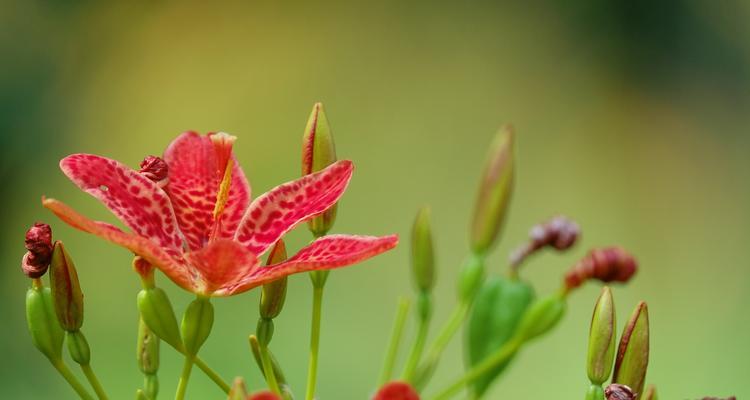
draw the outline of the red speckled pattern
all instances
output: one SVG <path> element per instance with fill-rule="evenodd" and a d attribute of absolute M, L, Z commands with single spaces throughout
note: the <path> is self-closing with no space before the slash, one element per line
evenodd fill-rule
<path fill-rule="evenodd" d="M 256 256 L 238 243 L 227 239 L 217 239 L 198 251 L 185 254 L 187 261 L 197 269 L 202 277 L 204 287 L 198 289 L 202 292 L 211 293 L 227 285 L 231 285 L 248 275 L 260 264 Z"/>
<path fill-rule="evenodd" d="M 126 225 L 141 236 L 145 237 L 166 248 L 178 249 L 182 247 L 182 240 L 168 196 L 153 182 L 130 168 L 114 160 L 89 154 L 74 154 L 63 159 L 60 164 L 61 169 L 78 187 L 100 200 L 108 208 Z"/>
<path fill-rule="evenodd" d="M 43 205 L 72 227 L 97 236 L 128 249 L 144 258 L 148 262 L 156 266 L 181 287 L 192 291 L 193 279 L 192 268 L 184 263 L 178 251 L 173 249 L 167 249 L 146 238 L 133 234 L 124 232 L 115 226 L 99 221 L 94 221 L 80 214 L 70 207 L 63 203 L 54 199 L 43 199 Z"/>
<path fill-rule="evenodd" d="M 332 269 L 354 264 L 394 248 L 398 242 L 398 237 L 394 235 L 380 237 L 370 236 L 338 235 L 329 235 L 318 239 L 298 252 L 295 256 L 282 263 L 256 269 L 253 274 L 240 281 L 237 285 L 228 287 L 215 294 L 219 296 L 234 295 L 288 275 L 315 270 Z"/>
<path fill-rule="evenodd" d="M 225 172 L 220 165 L 226 165 L 226 157 L 231 156 L 231 144 L 227 143 L 228 150 L 220 148 L 212 142 L 210 136 L 202 136 L 194 132 L 186 132 L 177 137 L 164 152 L 164 158 L 169 167 L 169 180 L 165 190 L 171 199 L 180 228 L 187 240 L 190 249 L 197 250 L 206 245 L 214 226 L 213 213 L 219 186 Z M 250 200 L 251 190 L 243 171 L 235 159 L 234 163 L 228 201 L 220 220 L 219 238 L 233 238 Z"/>
<path fill-rule="evenodd" d="M 254 253 L 260 255 L 286 233 L 299 223 L 326 210 L 336 203 L 344 192 L 353 173 L 353 164 L 347 160 L 341 160 L 316 173 L 305 176 L 297 180 L 278 186 L 254 200 L 250 206 L 237 232 L 236 239 Z"/>

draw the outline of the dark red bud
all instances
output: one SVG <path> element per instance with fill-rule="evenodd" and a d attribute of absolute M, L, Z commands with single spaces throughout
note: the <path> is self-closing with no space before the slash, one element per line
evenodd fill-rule
<path fill-rule="evenodd" d="M 372 400 L 419 400 L 420 398 L 416 390 L 407 383 L 398 381 L 394 381 L 386 384 L 376 393 Z"/>
<path fill-rule="evenodd" d="M 606 247 L 592 250 L 581 260 L 570 269 L 565 277 L 565 285 L 568 290 L 579 286 L 589 279 L 596 279 L 603 282 L 626 282 L 637 272 L 637 262 L 634 257 L 621 247 Z"/>
<path fill-rule="evenodd" d="M 516 250 L 511 254 L 510 261 L 513 266 L 518 266 L 529 256 L 546 247 L 552 247 L 559 251 L 567 250 L 574 245 L 580 236 L 580 229 L 577 223 L 564 216 L 556 216 L 549 220 L 532 228 L 529 234 L 530 241 Z"/>
<path fill-rule="evenodd" d="M 637 394 L 633 392 L 631 388 L 625 385 L 617 384 L 610 384 L 605 390 L 605 395 L 607 400 L 635 400 L 637 395 Z"/>
<path fill-rule="evenodd" d="M 43 276 L 46 272 L 50 263 L 52 251 L 52 231 L 48 224 L 37 222 L 32 227 L 27 230 L 25 237 L 25 247 L 27 251 L 22 260 L 22 270 L 28 277 L 34 279 Z"/>
<path fill-rule="evenodd" d="M 158 157 L 154 156 L 147 156 L 140 164 L 140 173 L 147 178 L 152 181 L 159 183 L 165 180 L 168 176 L 168 166 L 166 162 L 162 159 Z"/>

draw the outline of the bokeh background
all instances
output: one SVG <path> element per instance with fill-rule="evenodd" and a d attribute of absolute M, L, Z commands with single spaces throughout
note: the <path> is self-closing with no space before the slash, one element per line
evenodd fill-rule
<path fill-rule="evenodd" d="M 652 357 L 648 377 L 668 400 L 710 395 L 750 397 L 748 375 L 750 195 L 750 3 L 738 1 L 522 2 L 241 2 L 218 5 L 201 2 L 61 2 L 5 0 L 0 8 L 0 158 L 2 229 L 0 233 L 0 341 L 2 397 L 22 399 L 73 398 L 73 393 L 32 346 L 24 322 L 23 299 L 29 282 L 19 271 L 24 231 L 34 220 L 48 221 L 75 256 L 86 298 L 85 330 L 93 347 L 93 364 L 114 399 L 130 398 L 142 379 L 134 360 L 138 280 L 130 268 L 130 253 L 65 226 L 39 205 L 41 194 L 57 197 L 97 218 L 115 221 L 102 205 L 73 186 L 56 167 L 59 159 L 75 151 L 106 155 L 134 166 L 147 154 L 157 154 L 183 130 L 226 131 L 239 136 L 235 150 L 257 194 L 299 175 L 301 133 L 313 102 L 325 102 L 341 158 L 356 160 L 356 175 L 342 202 L 334 232 L 370 234 L 400 233 L 406 244 L 413 214 L 423 204 L 432 205 L 440 271 L 435 322 L 442 324 L 455 301 L 454 277 L 467 248 L 467 228 L 485 150 L 500 123 L 511 122 L 517 127 L 518 180 L 502 243 L 490 257 L 491 273 L 503 273 L 509 250 L 523 241 L 530 226 L 558 212 L 579 220 L 584 232 L 582 243 L 567 255 L 545 254 L 534 259 L 523 273 L 544 293 L 557 289 L 562 272 L 592 246 L 622 244 L 637 255 L 643 268 L 631 284 L 614 292 L 621 322 L 640 298 L 649 301 L 652 325 Z M 325 298 L 319 396 L 323 399 L 366 399 L 374 388 L 398 296 L 411 294 L 407 244 L 392 252 L 331 276 Z M 556 331 L 525 350 L 488 398 L 581 398 L 588 385 L 584 368 L 588 323 L 599 285 L 591 284 L 571 296 L 569 313 Z M 258 292 L 216 301 L 217 323 L 201 354 L 226 378 L 243 374 L 255 389 L 262 385 L 245 339 L 256 327 Z M 302 395 L 306 370 L 311 288 L 307 276 L 294 276 L 273 343 L 297 394 Z M 461 340 L 453 340 L 431 390 L 462 373 Z M 172 396 L 182 359 L 164 346 L 161 373 L 163 398 Z M 192 374 L 189 399 L 223 398 L 216 388 L 200 373 Z M 191 298 L 160 277 L 179 312 Z M 289 235 L 290 248 L 299 248 L 310 238 L 304 227 Z"/>

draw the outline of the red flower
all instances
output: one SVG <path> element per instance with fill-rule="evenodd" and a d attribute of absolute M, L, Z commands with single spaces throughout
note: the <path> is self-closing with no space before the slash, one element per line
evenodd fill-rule
<path fill-rule="evenodd" d="M 45 198 L 42 203 L 64 221 L 74 227 L 125 247 L 159 268 L 178 285 L 192 292 L 205 295 L 226 296 L 237 294 L 293 273 L 337 268 L 353 264 L 393 248 L 399 239 L 394 235 L 380 237 L 344 235 L 322 236 L 283 263 L 261 267 L 260 256 L 285 234 L 300 223 L 327 210 L 341 197 L 352 175 L 353 164 L 348 160 L 339 161 L 320 171 L 274 188 L 250 202 L 250 187 L 232 152 L 234 137 L 223 133 L 202 136 L 191 131 L 177 137 L 164 152 L 164 161 L 168 167 L 166 183 L 163 176 L 147 169 L 140 173 L 114 160 L 90 154 L 74 154 L 63 159 L 60 164 L 62 170 L 77 186 L 98 199 L 134 232 L 125 232 L 110 224 L 91 220 L 59 201 Z M 156 160 L 150 159 L 148 165 L 160 165 Z"/>
<path fill-rule="evenodd" d="M 373 398 L 373 400 L 419 400 L 420 398 L 417 392 L 407 383 L 398 381 L 394 381 L 386 384 L 377 392 Z"/>

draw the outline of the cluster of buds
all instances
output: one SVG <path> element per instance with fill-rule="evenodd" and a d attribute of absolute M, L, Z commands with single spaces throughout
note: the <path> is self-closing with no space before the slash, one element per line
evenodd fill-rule
<path fill-rule="evenodd" d="M 637 395 L 631 388 L 626 385 L 616 384 L 611 384 L 605 389 L 604 394 L 607 400 L 635 400 Z"/>
<path fill-rule="evenodd" d="M 565 276 L 565 289 L 569 291 L 580 286 L 586 281 L 590 279 L 595 279 L 605 283 L 612 282 L 626 282 L 634 275 L 637 270 L 637 262 L 633 256 L 621 247 L 605 247 L 591 250 L 588 254 L 570 269 Z"/>
<path fill-rule="evenodd" d="M 45 274 L 49 267 L 52 255 L 53 248 L 52 239 L 52 232 L 50 226 L 43 223 L 37 222 L 31 228 L 27 230 L 25 237 L 25 247 L 27 250 L 22 259 L 22 269 L 25 275 L 33 279 L 39 278 Z"/>
<path fill-rule="evenodd" d="M 520 247 L 513 252 L 510 257 L 510 263 L 513 268 L 517 268 L 526 258 L 544 248 L 551 247 L 559 251 L 567 250 L 573 246 L 580 237 L 580 229 L 577 223 L 564 216 L 557 216 L 541 224 L 536 225 L 529 231 L 529 242 Z"/>
<path fill-rule="evenodd" d="M 139 173 L 150 180 L 156 183 L 161 187 L 164 187 L 168 181 L 168 166 L 162 158 L 155 156 L 146 156 L 140 164 L 140 168 Z"/>

